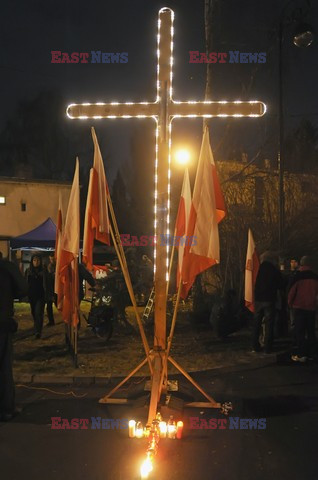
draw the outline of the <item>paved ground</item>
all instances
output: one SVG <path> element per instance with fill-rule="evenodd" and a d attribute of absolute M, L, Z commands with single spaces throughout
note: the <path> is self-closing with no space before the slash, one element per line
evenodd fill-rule
<path fill-rule="evenodd" d="M 189 430 L 189 416 L 198 416 L 204 418 L 221 417 L 217 411 L 204 412 L 196 409 L 187 409 L 174 415 L 177 419 L 182 417 L 186 425 L 184 438 L 180 441 L 167 439 L 160 442 L 153 480 L 277 480 L 318 480 L 317 449 L 318 401 L 317 365 L 291 365 L 288 358 L 272 356 L 273 363 L 261 366 L 242 365 L 234 369 L 221 369 L 195 374 L 197 380 L 219 401 L 231 400 L 236 408 L 232 415 L 244 418 L 267 418 L 267 430 Z M 83 430 L 51 430 L 51 417 L 59 416 L 65 418 L 87 418 L 99 416 L 103 418 L 133 418 L 145 420 L 147 411 L 138 400 L 127 407 L 104 406 L 97 403 L 97 399 L 109 390 L 110 386 L 101 387 L 96 385 L 76 387 L 71 388 L 78 395 L 87 394 L 84 398 L 77 398 L 55 394 L 42 390 L 17 388 L 17 400 L 24 408 L 23 412 L 10 423 L 0 423 L 0 480 L 17 480 L 23 478 L 29 480 L 139 480 L 138 470 L 146 449 L 146 440 L 129 439 L 127 430 Z M 122 394 L 136 398 L 143 391 L 143 384 L 136 379 Z M 180 385 L 184 398 L 198 397 L 187 383 L 182 381 Z M 66 394 L 71 389 L 66 386 L 49 387 Z"/>

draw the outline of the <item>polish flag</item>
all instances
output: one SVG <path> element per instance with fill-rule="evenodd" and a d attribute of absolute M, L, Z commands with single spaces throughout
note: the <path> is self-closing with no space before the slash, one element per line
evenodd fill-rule
<path fill-rule="evenodd" d="M 69 201 L 59 255 L 59 267 L 57 273 L 63 286 L 63 296 L 62 315 L 64 322 L 76 326 L 78 323 L 79 299 L 78 257 L 79 253 L 80 227 L 80 212 L 79 179 L 79 162 L 76 158 L 76 165 L 72 187 L 70 195 Z"/>
<path fill-rule="evenodd" d="M 259 258 L 257 254 L 255 244 L 251 230 L 250 228 L 248 231 L 248 242 L 246 259 L 245 274 L 245 304 L 248 309 L 252 312 L 254 312 L 254 291 L 256 278 L 260 265 Z"/>
<path fill-rule="evenodd" d="M 178 238 L 178 258 L 177 281 L 177 287 L 179 286 L 180 278 L 181 273 L 185 247 L 185 243 L 188 241 L 186 236 L 189 218 L 191 206 L 191 189 L 190 185 L 188 169 L 186 167 L 184 174 L 183 184 L 181 194 L 177 216 L 176 223 L 175 234 Z"/>
<path fill-rule="evenodd" d="M 192 240 L 192 245 L 185 247 L 183 264 L 182 269 L 182 279 L 183 283 L 181 295 L 183 299 L 186 297 L 195 280 L 196 276 L 203 271 L 220 262 L 220 257 L 218 223 L 226 216 L 225 203 L 217 175 L 215 163 L 210 145 L 208 128 L 206 127 L 204 131 L 195 182 L 191 207 L 187 232 L 188 240 Z"/>
<path fill-rule="evenodd" d="M 91 130 L 94 144 L 94 164 L 90 171 L 90 175 L 85 215 L 83 249 L 83 261 L 89 270 L 92 270 L 93 264 L 93 254 L 94 238 L 108 245 L 110 244 L 109 225 L 107 198 L 108 187 L 104 167 L 103 161 L 95 131 L 93 126 Z"/>

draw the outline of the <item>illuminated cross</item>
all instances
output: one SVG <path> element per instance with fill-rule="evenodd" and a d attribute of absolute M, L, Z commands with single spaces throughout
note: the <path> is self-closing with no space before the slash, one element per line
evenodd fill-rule
<path fill-rule="evenodd" d="M 182 102 L 173 100 L 172 91 L 173 61 L 173 24 L 174 12 L 168 8 L 163 8 L 159 11 L 157 43 L 157 97 L 155 102 L 121 103 L 72 104 L 68 106 L 67 113 L 70 118 L 88 119 L 117 118 L 153 118 L 156 122 L 155 198 L 154 215 L 154 233 L 157 239 L 162 234 L 169 234 L 170 228 L 170 187 L 171 133 L 172 119 L 186 117 L 190 118 L 199 117 L 211 118 L 216 117 L 259 117 L 265 114 L 266 106 L 260 101 L 236 101 L 232 102 L 222 101 L 217 102 L 211 101 L 198 102 L 194 101 Z M 163 366 L 163 358 L 166 348 L 166 309 L 169 254 L 169 247 L 156 243 L 154 252 L 155 278 L 155 285 L 154 368 L 149 418 L 153 419 L 156 412 L 158 397 L 160 393 L 160 376 Z"/>

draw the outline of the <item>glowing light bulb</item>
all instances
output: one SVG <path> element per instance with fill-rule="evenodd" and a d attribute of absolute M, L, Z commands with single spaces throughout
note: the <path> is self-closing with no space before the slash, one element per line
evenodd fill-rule
<path fill-rule="evenodd" d="M 167 434 L 167 423 L 164 421 L 160 421 L 159 425 L 160 433 L 160 438 L 166 438 Z"/>
<path fill-rule="evenodd" d="M 141 422 L 138 422 L 136 427 L 135 434 L 136 438 L 141 438 L 143 437 L 143 433 L 144 433 L 143 427 Z"/>
<path fill-rule="evenodd" d="M 129 436 L 130 438 L 134 438 L 135 437 L 135 433 L 136 421 L 134 420 L 130 420 L 129 423 Z"/>
<path fill-rule="evenodd" d="M 188 163 L 190 158 L 190 155 L 188 151 L 184 149 L 180 150 L 176 153 L 176 158 L 179 163 L 184 165 Z"/>

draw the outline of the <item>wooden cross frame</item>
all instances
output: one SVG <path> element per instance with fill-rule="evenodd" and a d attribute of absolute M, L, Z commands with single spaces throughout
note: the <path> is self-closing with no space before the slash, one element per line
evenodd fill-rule
<path fill-rule="evenodd" d="M 158 22 L 157 47 L 157 97 L 155 102 L 125 103 L 70 104 L 67 109 L 67 115 L 72 119 L 135 118 L 153 118 L 156 122 L 156 139 L 154 229 L 155 238 L 161 238 L 159 234 L 169 234 L 170 228 L 170 196 L 171 128 L 173 119 L 185 117 L 191 118 L 198 117 L 210 118 L 215 117 L 262 117 L 266 111 L 266 107 L 264 103 L 257 101 L 204 101 L 200 102 L 194 101 L 181 102 L 173 99 L 172 90 L 173 64 L 173 26 L 174 12 L 169 8 L 163 8 L 159 11 Z M 192 382 L 209 401 L 205 406 L 220 408 L 220 404 L 216 402 L 198 386 L 190 376 L 168 355 L 166 341 L 166 314 L 167 288 L 169 261 L 169 247 L 156 242 L 154 252 L 154 272 L 155 294 L 154 329 L 154 347 L 150 354 L 153 367 L 151 394 L 148 421 L 152 421 L 156 414 L 157 406 L 161 393 L 162 385 L 166 385 L 167 364 L 168 360 Z M 116 402 L 110 397 L 118 388 L 144 365 L 148 360 L 144 360 L 139 366 L 134 369 L 129 376 L 99 402 L 105 403 Z M 161 381 L 161 377 L 165 377 L 165 382 Z"/>

